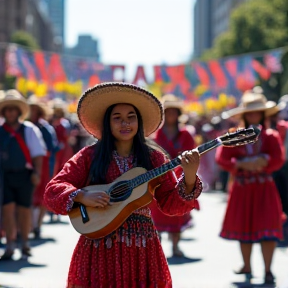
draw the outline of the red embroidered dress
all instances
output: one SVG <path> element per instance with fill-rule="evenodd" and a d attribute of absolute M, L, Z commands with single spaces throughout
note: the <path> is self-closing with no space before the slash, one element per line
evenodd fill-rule
<path fill-rule="evenodd" d="M 244 242 L 258 242 L 264 240 L 276 240 L 282 238 L 282 221 L 281 223 L 282 209 L 279 194 L 272 178 L 271 173 L 277 170 L 283 165 L 284 157 L 283 148 L 281 145 L 281 140 L 278 132 L 269 129 L 262 131 L 258 141 L 253 145 L 251 144 L 235 148 L 221 147 L 217 148 L 216 159 L 218 164 L 233 175 L 233 183 L 230 191 L 230 195 L 224 220 L 222 230 L 220 234 L 221 237 L 232 240 L 238 240 Z M 261 173 L 240 170 L 235 168 L 236 160 L 254 157 L 258 155 L 262 155 L 268 159 L 268 164 Z"/>
<path fill-rule="evenodd" d="M 69 270 L 67 287 L 72 288 L 134 288 L 138 287 L 145 288 L 153 287 L 162 288 L 172 287 L 172 283 L 168 265 L 151 218 L 151 213 L 147 206 L 136 211 L 128 217 L 124 224 L 112 233 L 104 238 L 92 240 L 81 235 L 73 254 Z M 94 145 L 83 149 L 68 161 L 60 173 L 47 185 L 45 193 L 45 200 L 48 207 L 56 213 L 66 215 L 73 204 L 74 191 L 85 186 L 88 176 L 94 149 Z M 200 194 L 202 187 L 199 177 L 193 191 L 188 197 L 184 192 L 184 182 L 183 175 L 176 177 L 171 171 L 158 178 L 160 186 L 155 191 L 155 197 L 160 207 L 167 213 L 181 215 L 193 209 L 196 201 L 194 198 Z M 107 173 L 107 183 L 111 183 L 123 173 L 136 165 L 133 161 L 133 156 L 122 158 L 115 152 Z M 164 154 L 153 150 L 151 156 L 153 166 L 158 167 L 166 161 Z"/>
<path fill-rule="evenodd" d="M 195 143 L 193 138 L 189 132 L 184 128 L 180 129 L 176 137 L 172 140 L 168 139 L 162 127 L 162 129 L 157 130 L 154 141 L 163 148 L 170 155 L 171 159 L 175 158 L 184 151 L 193 149 L 195 147 Z M 167 232 L 178 233 L 183 231 L 187 228 L 191 227 L 191 216 L 189 212 L 180 216 L 176 216 L 172 217 L 163 213 L 157 206 L 158 206 L 154 200 L 150 205 L 153 220 L 156 227 L 159 232 Z M 199 209 L 199 205 L 196 201 L 195 209 Z"/>

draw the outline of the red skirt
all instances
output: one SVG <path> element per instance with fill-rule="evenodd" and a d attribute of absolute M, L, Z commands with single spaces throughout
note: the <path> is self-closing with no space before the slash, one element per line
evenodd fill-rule
<path fill-rule="evenodd" d="M 282 215 L 281 201 L 275 184 L 271 178 L 270 178 L 260 182 L 256 180 L 253 182 L 242 184 L 236 181 L 232 185 L 230 192 L 229 199 L 225 216 L 222 229 L 220 236 L 226 239 L 237 240 L 250 243 L 263 241 L 264 240 L 271 240 L 276 241 L 283 238 L 282 225 L 283 220 Z"/>
<path fill-rule="evenodd" d="M 43 159 L 41 177 L 41 181 L 39 185 L 35 188 L 33 195 L 33 202 L 32 200 L 33 206 L 42 206 L 43 204 L 43 198 L 46 186 L 50 180 L 49 169 L 49 157 L 44 156 Z"/>
<path fill-rule="evenodd" d="M 67 287 L 70 288 L 172 288 L 172 281 L 167 262 L 157 235 L 155 233 L 155 237 L 146 240 L 145 246 L 137 247 L 135 244 L 135 237 L 128 239 L 132 242 L 127 246 L 126 238 L 118 242 L 114 240 L 111 248 L 107 248 L 107 241 L 102 240 L 96 245 L 94 241 L 81 236 L 75 249 L 72 258 L 69 271 Z"/>
<path fill-rule="evenodd" d="M 159 209 L 155 200 L 153 198 L 153 200 L 149 206 L 154 224 L 158 232 L 162 232 L 177 233 L 183 232 L 186 229 L 192 227 L 192 218 L 190 213 L 187 213 L 181 216 L 170 216 L 165 214 Z"/>

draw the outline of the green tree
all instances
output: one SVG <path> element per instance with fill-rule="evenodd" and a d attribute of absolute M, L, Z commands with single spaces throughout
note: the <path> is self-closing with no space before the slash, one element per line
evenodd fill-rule
<path fill-rule="evenodd" d="M 32 49 L 39 49 L 39 46 L 35 38 L 29 33 L 25 31 L 19 30 L 17 31 L 15 31 L 11 36 L 11 42 L 14 43 L 18 44 L 25 47 Z"/>
<path fill-rule="evenodd" d="M 241 4 L 231 13 L 230 20 L 230 29 L 218 36 L 215 40 L 212 48 L 203 54 L 202 59 L 205 60 L 227 56 L 253 52 L 282 47 L 288 45 L 288 9 L 287 0 L 253 0 Z"/>

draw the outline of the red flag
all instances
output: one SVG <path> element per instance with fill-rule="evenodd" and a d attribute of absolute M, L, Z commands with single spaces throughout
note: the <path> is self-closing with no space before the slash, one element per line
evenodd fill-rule
<path fill-rule="evenodd" d="M 137 69 L 135 77 L 132 83 L 135 84 L 136 84 L 140 81 L 142 81 L 146 83 L 147 83 L 146 75 L 145 74 L 144 67 L 142 66 L 138 66 Z"/>
<path fill-rule="evenodd" d="M 192 63 L 192 65 L 196 72 L 202 85 L 209 86 L 210 84 L 210 79 L 208 74 L 205 68 L 204 68 L 198 63 Z"/>
<path fill-rule="evenodd" d="M 225 75 L 223 71 L 219 62 L 215 60 L 213 60 L 208 62 L 208 67 L 209 67 L 212 74 L 216 82 L 216 85 L 219 87 L 223 88 L 227 86 L 227 80 Z"/>
<path fill-rule="evenodd" d="M 225 60 L 225 65 L 227 70 L 230 74 L 233 77 L 237 76 L 237 66 L 238 60 L 236 59 L 230 59 L 226 61 Z"/>
<path fill-rule="evenodd" d="M 35 53 L 34 51 L 34 56 L 35 62 L 40 74 L 41 79 L 40 80 L 44 82 L 48 82 L 49 77 L 48 77 L 46 65 L 44 55 L 44 53 L 40 51 L 36 51 Z"/>
<path fill-rule="evenodd" d="M 269 70 L 265 67 L 258 61 L 254 59 L 252 61 L 252 65 L 253 69 L 257 72 L 262 79 L 267 80 L 268 80 L 271 74 Z"/>
<path fill-rule="evenodd" d="M 66 74 L 63 67 L 61 62 L 60 55 L 55 53 L 53 53 L 50 59 L 49 67 L 48 68 L 48 72 L 52 79 L 51 80 L 52 84 L 59 82 L 66 82 Z"/>

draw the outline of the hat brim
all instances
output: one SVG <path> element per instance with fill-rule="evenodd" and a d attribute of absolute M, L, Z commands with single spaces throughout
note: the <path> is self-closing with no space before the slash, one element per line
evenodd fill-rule
<path fill-rule="evenodd" d="M 3 116 L 2 112 L 5 107 L 10 106 L 16 106 L 20 109 L 21 113 L 21 116 L 19 117 L 21 120 L 25 120 L 28 116 L 29 112 L 29 106 L 26 102 L 19 100 L 15 99 L 11 100 L 13 99 L 9 100 L 4 100 L 1 102 L 0 103 L 0 115 Z"/>
<path fill-rule="evenodd" d="M 144 136 L 148 136 L 158 129 L 163 120 L 163 108 L 160 102 L 153 94 L 142 88 L 131 84 L 115 82 L 109 82 L 97 85 L 87 90 L 79 100 L 77 112 L 80 122 L 87 131 L 98 139 L 101 139 L 102 135 L 104 115 L 106 111 L 111 105 L 118 104 L 129 104 L 135 106 L 140 112 L 143 122 Z"/>
<path fill-rule="evenodd" d="M 284 102 L 279 102 L 279 104 L 278 104 L 272 108 L 267 111 L 266 114 L 267 117 L 272 116 L 277 113 L 285 109 L 286 107 L 286 103 Z"/>
<path fill-rule="evenodd" d="M 49 107 L 44 105 L 46 104 L 42 103 L 44 104 L 40 103 L 35 103 L 37 102 L 33 103 L 33 102 L 28 104 L 31 106 L 36 106 L 41 112 L 44 117 L 48 117 L 48 116 L 53 114 L 53 110 Z"/>
<path fill-rule="evenodd" d="M 169 101 L 165 101 L 167 102 L 164 102 L 163 107 L 164 105 L 164 110 L 169 109 L 167 108 L 172 108 L 179 109 L 182 115 L 183 113 L 183 103 Z"/>
<path fill-rule="evenodd" d="M 255 112 L 259 112 L 264 111 L 265 113 L 265 117 L 272 115 L 271 113 L 276 106 L 277 106 L 276 102 L 272 101 L 267 101 L 265 104 L 265 106 L 257 108 L 249 108 L 239 107 L 226 111 L 224 111 L 221 115 L 222 119 L 228 119 L 232 117 L 241 117 L 244 113 Z"/>

